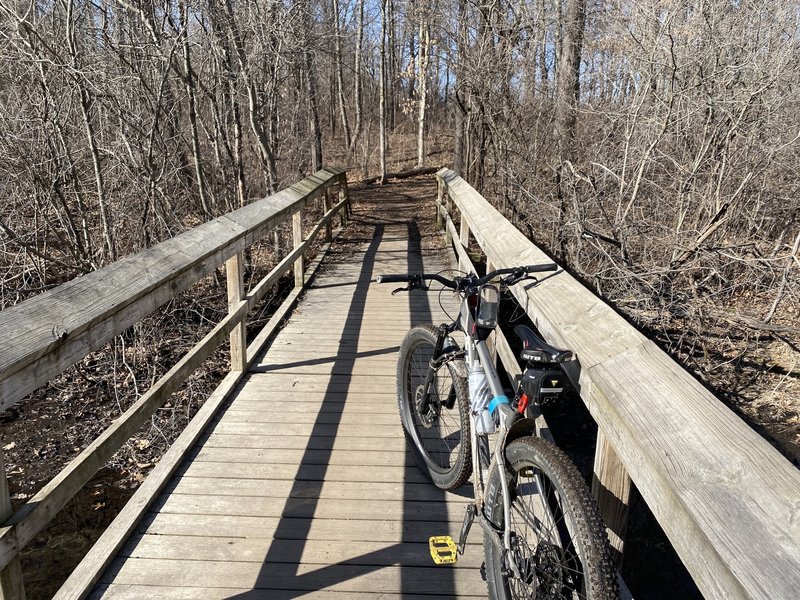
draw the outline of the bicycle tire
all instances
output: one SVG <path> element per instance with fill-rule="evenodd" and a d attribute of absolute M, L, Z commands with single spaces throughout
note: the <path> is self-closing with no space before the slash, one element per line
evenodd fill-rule
<path fill-rule="evenodd" d="M 420 394 L 435 347 L 438 330 L 430 324 L 421 324 L 413 327 L 406 335 L 401 346 L 397 369 L 398 406 L 404 433 L 416 462 L 425 475 L 441 490 L 453 490 L 461 486 L 469 479 L 472 469 L 471 459 L 469 397 L 466 379 L 457 374 L 455 366 L 448 362 L 439 367 L 435 375 L 434 390 L 430 397 L 430 408 L 424 416 L 419 414 L 416 400 Z"/>
<path fill-rule="evenodd" d="M 523 577 L 509 576 L 510 570 L 504 562 L 504 549 L 497 548 L 487 534 L 484 540 L 486 577 L 491 600 L 584 598 L 592 600 L 619 599 L 618 582 L 606 533 L 596 505 L 575 467 L 560 449 L 540 438 L 530 437 L 513 441 L 505 450 L 510 469 L 509 480 L 512 502 L 512 547 Z M 495 468 L 490 476 L 487 497 L 486 514 L 497 527 L 503 528 L 503 504 L 499 474 Z"/>

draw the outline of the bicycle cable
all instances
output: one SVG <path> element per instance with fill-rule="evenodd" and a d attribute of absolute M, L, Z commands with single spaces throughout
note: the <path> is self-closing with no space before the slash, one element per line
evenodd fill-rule
<path fill-rule="evenodd" d="M 439 306 L 449 320 L 454 321 L 454 320 L 447 310 L 445 308 L 442 301 L 442 295 L 445 289 L 450 289 L 443 285 L 439 291 L 437 299 Z M 468 274 L 463 271 L 452 269 L 445 269 L 440 271 L 435 275 L 439 275 L 443 273 L 447 273 L 460 274 L 465 276 Z"/>

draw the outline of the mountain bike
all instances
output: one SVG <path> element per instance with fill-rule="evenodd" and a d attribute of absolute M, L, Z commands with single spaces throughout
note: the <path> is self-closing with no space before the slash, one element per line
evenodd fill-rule
<path fill-rule="evenodd" d="M 450 491 L 463 486 L 473 474 L 473 500 L 468 504 L 457 543 L 449 536 L 432 536 L 429 542 L 432 559 L 438 564 L 454 563 L 465 550 L 470 529 L 476 519 L 483 530 L 485 560 L 481 569 L 492 599 L 619 598 L 618 586 L 605 529 L 588 488 L 567 456 L 553 444 L 537 436 L 533 410 L 544 402 L 558 400 L 567 382 L 561 364 L 574 358 L 573 352 L 549 345 L 526 326 L 514 327 L 523 345 L 520 357 L 527 367 L 514 383 L 515 392 L 509 400 L 498 375 L 486 340 L 497 325 L 501 292 L 525 280 L 537 285 L 538 279 L 531 274 L 557 270 L 555 263 L 494 270 L 482 277 L 472 274 L 451 278 L 424 273 L 379 275 L 376 283 L 408 283 L 392 292 L 430 289 L 429 282 L 437 282 L 460 296 L 460 310 L 453 323 L 415 325 L 406 335 L 400 349 L 397 370 L 398 404 L 403 430 L 418 466 L 439 489 Z M 455 339 L 463 335 L 463 345 Z"/>

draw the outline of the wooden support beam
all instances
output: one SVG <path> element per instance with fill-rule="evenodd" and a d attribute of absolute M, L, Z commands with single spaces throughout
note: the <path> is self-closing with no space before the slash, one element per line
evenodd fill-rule
<path fill-rule="evenodd" d="M 229 312 L 234 311 L 243 299 L 245 294 L 243 274 L 244 268 L 244 258 L 243 253 L 238 253 L 226 261 L 226 270 L 228 301 Z M 230 338 L 231 371 L 244 371 L 246 367 L 246 317 L 231 331 Z"/>
<path fill-rule="evenodd" d="M 342 174 L 340 181 L 338 196 L 339 203 L 345 202 L 345 209 L 340 212 L 341 218 L 341 226 L 343 227 L 347 225 L 349 217 L 352 215 L 352 209 L 350 196 L 346 176 L 346 174 Z"/>
<path fill-rule="evenodd" d="M 323 214 L 327 214 L 331 207 L 332 203 L 331 196 L 331 191 L 329 187 L 326 191 L 323 197 Z M 324 239 L 326 243 L 330 243 L 332 240 L 332 224 L 330 219 L 325 222 L 325 237 Z"/>
<path fill-rule="evenodd" d="M 466 252 L 469 248 L 470 228 L 468 220 L 465 214 L 462 213 L 460 225 L 459 242 Z M 461 259 L 459 261 L 459 269 L 466 271 L 471 263 L 466 262 Z"/>
<path fill-rule="evenodd" d="M 592 487 L 592 493 L 598 505 L 602 517 L 606 525 L 607 531 L 617 568 L 621 568 L 623 555 L 625 534 L 627 527 L 627 520 L 632 489 L 632 482 L 625 468 L 602 430 L 598 430 Z"/>
<path fill-rule="evenodd" d="M 444 192 L 444 186 L 442 182 L 437 179 L 437 198 L 435 206 L 436 210 L 436 225 L 437 229 L 443 229 L 443 223 L 442 214 L 440 208 L 442 204 Z"/>
<path fill-rule="evenodd" d="M 17 554 L 0 572 L 0 600 L 25 600 L 24 585 L 19 556 Z M 12 508 L 7 480 L 5 472 L 4 456 L 1 448 L 0 451 L 0 522 L 5 523 L 12 515 Z"/>
<path fill-rule="evenodd" d="M 453 242 L 453 234 L 449 225 L 453 225 L 454 230 L 454 226 L 452 220 L 452 215 L 447 207 L 448 206 L 442 206 L 440 210 L 444 212 L 445 224 L 444 223 L 445 235 L 445 240 L 446 246 L 450 247 Z M 448 204 L 449 206 L 449 199 Z"/>
<path fill-rule="evenodd" d="M 292 216 L 293 245 L 295 249 L 299 248 L 303 242 L 302 220 L 303 214 L 303 210 L 299 208 Z M 294 271 L 295 287 L 302 288 L 304 283 L 304 264 L 303 256 L 301 255 L 296 258 L 294 265 Z"/>

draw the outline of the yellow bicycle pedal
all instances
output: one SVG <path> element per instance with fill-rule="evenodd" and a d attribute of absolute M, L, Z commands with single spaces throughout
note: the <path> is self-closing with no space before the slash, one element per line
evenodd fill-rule
<path fill-rule="evenodd" d="M 456 545 L 451 536 L 433 536 L 429 538 L 429 545 L 431 557 L 436 564 L 452 564 L 456 563 L 458 554 Z"/>

